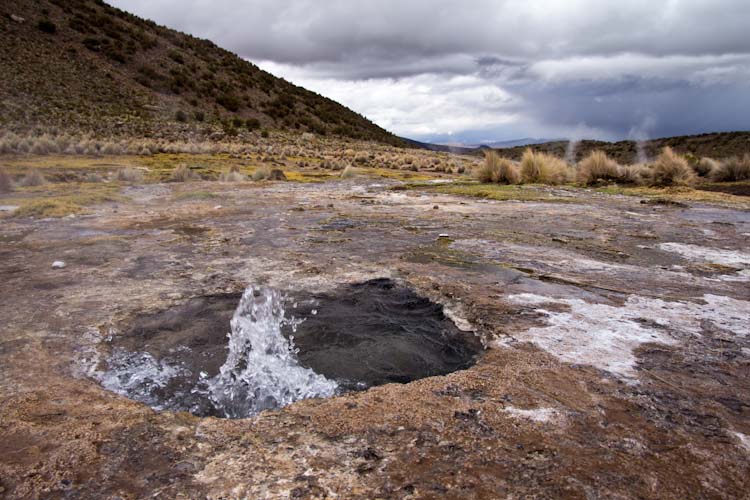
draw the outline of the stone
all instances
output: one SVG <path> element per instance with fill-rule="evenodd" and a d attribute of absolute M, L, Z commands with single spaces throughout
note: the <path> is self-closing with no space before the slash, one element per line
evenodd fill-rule
<path fill-rule="evenodd" d="M 55 269 L 62 269 L 66 267 L 66 266 L 65 262 L 61 261 L 54 261 L 52 264 L 52 268 Z"/>

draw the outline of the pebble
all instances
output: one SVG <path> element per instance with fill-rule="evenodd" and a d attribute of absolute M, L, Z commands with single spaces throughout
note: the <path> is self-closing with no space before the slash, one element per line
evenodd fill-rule
<path fill-rule="evenodd" d="M 218 210 L 223 208 L 223 206 L 221 205 L 217 205 L 213 207 L 215 209 L 213 210 Z"/>
<path fill-rule="evenodd" d="M 52 264 L 52 268 L 55 269 L 62 269 L 66 267 L 66 266 L 65 262 L 61 261 L 54 261 Z"/>

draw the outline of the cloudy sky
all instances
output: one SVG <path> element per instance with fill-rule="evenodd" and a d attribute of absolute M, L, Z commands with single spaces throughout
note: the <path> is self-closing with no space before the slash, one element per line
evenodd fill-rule
<path fill-rule="evenodd" d="M 396 134 L 423 140 L 466 144 L 527 137 L 608 139 L 654 137 L 725 130 L 750 130 L 750 0 L 366 0 L 110 0 L 113 5 L 168 26 L 210 40 L 234 52 L 274 74 L 339 101 Z"/>

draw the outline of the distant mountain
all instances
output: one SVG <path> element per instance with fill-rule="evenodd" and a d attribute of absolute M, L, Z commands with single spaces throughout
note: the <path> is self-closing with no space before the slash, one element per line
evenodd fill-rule
<path fill-rule="evenodd" d="M 525 138 L 520 139 L 503 141 L 487 142 L 475 145 L 469 145 L 466 147 L 475 148 L 487 148 L 498 149 L 507 148 L 530 145 L 559 141 L 560 139 L 547 139 Z"/>
<path fill-rule="evenodd" d="M 428 143 L 406 138 L 400 138 L 409 145 L 423 149 L 440 152 L 447 152 L 457 154 L 467 154 L 476 153 L 479 149 L 476 147 L 468 147 L 448 145 L 436 144 Z"/>
<path fill-rule="evenodd" d="M 276 77 L 211 42 L 169 29 L 110 6 L 99 0 L 13 0 L 0 3 L 0 129 L 22 132 L 44 129 L 75 133 L 91 133 L 101 136 L 109 135 L 163 137 L 179 136 L 197 138 L 258 128 L 296 130 L 404 145 L 400 139 L 338 103 Z"/>

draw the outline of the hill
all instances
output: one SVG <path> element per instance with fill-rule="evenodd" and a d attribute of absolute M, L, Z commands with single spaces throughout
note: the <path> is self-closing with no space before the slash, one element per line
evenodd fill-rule
<path fill-rule="evenodd" d="M 668 146 L 682 154 L 690 154 L 700 157 L 706 156 L 719 159 L 734 156 L 740 156 L 750 151 L 750 132 L 723 132 L 686 136 L 680 136 L 655 139 L 638 143 L 634 141 L 626 141 L 610 142 L 590 140 L 583 140 L 576 143 L 573 153 L 577 162 L 594 150 L 602 150 L 609 156 L 621 163 L 637 163 L 639 159 L 639 147 L 646 158 L 654 158 L 664 146 Z M 524 151 L 528 148 L 565 158 L 569 152 L 569 141 L 554 141 L 546 143 L 497 149 L 502 156 L 517 160 L 521 158 Z"/>
<path fill-rule="evenodd" d="M 232 135 L 240 131 L 264 128 L 291 130 L 377 141 L 395 145 L 404 145 L 403 141 L 358 114 L 331 100 L 274 76 L 211 42 L 169 29 L 110 6 L 99 0 L 16 0 L 0 4 L 0 88 L 0 129 L 22 133 L 47 130 L 103 136 L 159 137 L 175 139 Z"/>

